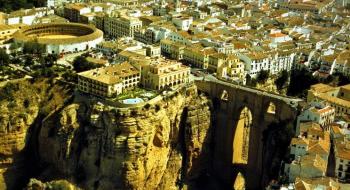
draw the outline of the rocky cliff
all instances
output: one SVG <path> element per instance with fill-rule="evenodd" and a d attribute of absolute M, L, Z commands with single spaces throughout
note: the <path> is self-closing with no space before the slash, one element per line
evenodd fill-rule
<path fill-rule="evenodd" d="M 91 189 L 178 189 L 184 188 L 208 170 L 210 157 L 211 127 L 211 101 L 205 97 L 198 94 L 194 86 L 164 97 L 161 101 L 136 108 L 117 108 L 95 99 L 81 97 L 71 100 L 72 90 L 67 86 L 51 81 L 23 81 L 5 86 L 6 90 L 1 93 L 0 127 L 1 159 L 1 189 L 15 189 L 28 182 L 29 178 L 36 178 L 44 182 L 32 179 L 28 185 L 27 189 L 46 188 L 58 185 L 74 188 Z"/>
<path fill-rule="evenodd" d="M 210 106 L 210 101 L 204 97 L 198 95 L 196 89 L 193 87 L 163 98 L 163 100 L 154 104 L 147 104 L 141 108 L 119 109 L 97 101 L 77 101 L 50 115 L 44 119 L 39 136 L 39 151 L 41 162 L 48 166 L 43 177 L 52 175 L 69 176 L 69 180 L 74 182 L 84 189 L 178 189 L 189 180 L 196 177 L 209 166 L 209 135 L 211 123 Z"/>
<path fill-rule="evenodd" d="M 39 80 L 35 81 L 31 80 L 21 80 L 5 84 L 0 89 L 0 189 L 18 189 L 21 184 L 25 183 L 27 177 L 31 175 L 30 168 L 31 164 L 31 158 L 30 145 L 29 141 L 32 134 L 34 125 L 40 120 L 41 116 L 46 115 L 51 111 L 63 105 L 66 100 L 68 100 L 72 91 L 70 87 L 55 81 L 45 80 Z"/>

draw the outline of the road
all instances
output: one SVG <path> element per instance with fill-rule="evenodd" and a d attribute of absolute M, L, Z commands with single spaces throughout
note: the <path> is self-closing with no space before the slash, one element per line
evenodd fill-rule
<path fill-rule="evenodd" d="M 61 58 L 57 60 L 57 64 L 62 65 L 69 67 L 72 67 L 72 64 L 74 60 L 76 57 L 81 55 L 87 52 L 88 51 L 82 51 L 82 52 L 67 54 L 64 55 L 63 58 Z"/>
<path fill-rule="evenodd" d="M 296 107 L 298 104 L 298 102 L 303 101 L 303 100 L 299 98 L 291 97 L 280 95 L 265 91 L 249 87 L 235 84 L 221 80 L 218 79 L 214 76 L 210 74 L 206 74 L 202 72 L 200 72 L 200 76 L 193 76 L 193 74 L 190 78 L 190 80 L 197 81 L 206 81 L 218 83 L 228 86 L 246 91 L 260 95 L 268 96 L 272 98 L 281 100 L 291 105 Z"/>

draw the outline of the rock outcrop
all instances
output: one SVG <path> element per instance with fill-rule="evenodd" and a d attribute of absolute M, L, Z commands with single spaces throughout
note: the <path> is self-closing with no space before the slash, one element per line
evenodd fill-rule
<path fill-rule="evenodd" d="M 179 189 L 189 181 L 194 179 L 208 169 L 210 157 L 210 139 L 211 115 L 210 111 L 211 103 L 206 97 L 198 95 L 195 86 L 164 97 L 161 101 L 138 108 L 119 109 L 102 102 L 87 100 L 77 101 L 51 114 L 43 120 L 40 132 L 38 136 L 38 150 L 41 163 L 47 167 L 39 179 L 52 180 L 47 176 L 54 176 L 59 179 L 66 179 L 84 189 Z"/>
<path fill-rule="evenodd" d="M 27 166 L 32 164 L 31 161 L 31 157 L 28 153 L 29 140 L 33 132 L 33 126 L 43 115 L 47 115 L 49 111 L 53 110 L 63 105 L 71 93 L 70 87 L 57 82 L 45 80 L 39 81 L 32 81 L 23 79 L 12 83 L 8 83 L 0 89 L 0 189 L 19 189 L 19 185 L 25 183 L 30 173 Z"/>

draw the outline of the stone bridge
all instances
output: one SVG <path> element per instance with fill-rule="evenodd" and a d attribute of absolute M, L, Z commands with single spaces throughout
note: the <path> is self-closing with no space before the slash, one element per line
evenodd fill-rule
<path fill-rule="evenodd" d="M 303 100 L 277 95 L 246 87 L 236 85 L 218 80 L 212 81 L 201 80 L 203 81 L 195 81 L 198 90 L 206 94 L 212 98 L 215 110 L 214 115 L 214 137 L 213 174 L 228 187 L 232 188 L 237 174 L 240 173 L 244 176 L 247 189 L 262 189 L 269 182 L 264 171 L 264 163 L 272 161 L 266 160 L 266 156 L 263 151 L 264 147 L 262 139 L 264 130 L 266 130 L 271 123 L 281 122 L 294 123 L 298 112 L 297 108 L 298 102 Z"/>

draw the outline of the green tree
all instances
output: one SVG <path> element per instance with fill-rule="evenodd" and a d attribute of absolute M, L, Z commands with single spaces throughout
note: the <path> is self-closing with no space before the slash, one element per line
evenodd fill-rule
<path fill-rule="evenodd" d="M 26 9 L 31 8 L 35 5 L 37 5 L 37 2 L 40 2 L 36 0 L 0 0 L 0 11 L 9 12 L 14 10 L 18 10 L 19 9 L 24 8 Z"/>
<path fill-rule="evenodd" d="M 262 70 L 258 73 L 257 78 L 257 82 L 260 83 L 265 83 L 269 77 L 269 71 L 267 70 Z"/>
<path fill-rule="evenodd" d="M 15 42 L 11 44 L 9 48 L 11 49 L 9 50 L 16 50 L 21 47 L 21 44 L 20 44 L 16 42 Z"/>
<path fill-rule="evenodd" d="M 31 56 L 25 56 L 24 65 L 26 66 L 30 66 L 34 65 L 34 62 Z"/>
<path fill-rule="evenodd" d="M 98 65 L 92 63 L 87 61 L 85 57 L 81 56 L 79 56 L 75 58 L 73 62 L 73 67 L 76 72 L 80 72 L 89 70 L 99 67 Z"/>
<path fill-rule="evenodd" d="M 287 71 L 285 70 L 283 70 L 283 71 L 279 73 L 279 75 L 275 81 L 275 84 L 278 90 L 284 89 L 283 88 L 287 82 L 289 77 L 289 75 Z"/>
<path fill-rule="evenodd" d="M 53 66 L 53 64 L 57 62 L 58 58 L 58 55 L 56 54 L 48 54 L 48 55 L 44 57 L 44 66 L 49 67 Z"/>
<path fill-rule="evenodd" d="M 23 53 L 30 54 L 42 54 L 46 52 L 46 48 L 45 45 L 37 43 L 38 42 L 26 42 L 28 43 L 24 43 L 23 48 Z"/>
<path fill-rule="evenodd" d="M 0 66 L 4 66 L 9 64 L 10 60 L 9 56 L 5 50 L 1 48 L 0 49 Z"/>

